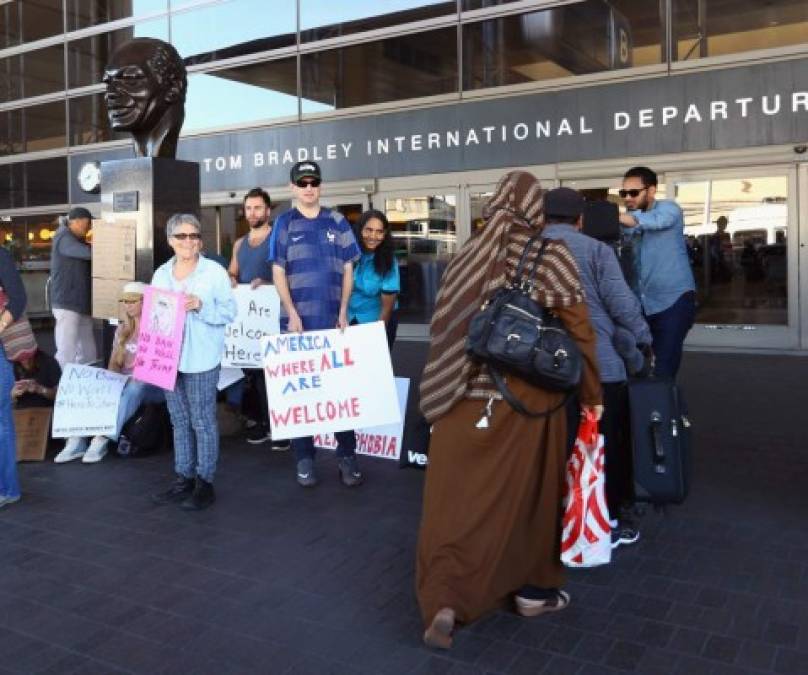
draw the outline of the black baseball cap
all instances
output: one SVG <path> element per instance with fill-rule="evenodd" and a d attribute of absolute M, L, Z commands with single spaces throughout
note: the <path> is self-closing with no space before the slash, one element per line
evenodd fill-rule
<path fill-rule="evenodd" d="M 80 219 L 88 219 L 92 220 L 92 214 L 86 208 L 80 207 L 75 207 L 69 211 L 67 217 L 69 221 Z"/>
<path fill-rule="evenodd" d="M 546 216 L 578 217 L 583 212 L 585 201 L 582 195 L 577 191 L 568 187 L 559 187 L 549 191 L 544 195 L 543 209 Z"/>
<path fill-rule="evenodd" d="M 316 162 L 310 161 L 302 161 L 295 164 L 290 171 L 290 179 L 293 184 L 303 178 L 314 178 L 318 180 L 322 180 L 320 167 Z"/>

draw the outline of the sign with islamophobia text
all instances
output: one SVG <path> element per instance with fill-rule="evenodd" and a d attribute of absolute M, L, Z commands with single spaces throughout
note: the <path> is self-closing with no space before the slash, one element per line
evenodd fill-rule
<path fill-rule="evenodd" d="M 347 327 L 344 332 L 337 329 L 275 335 L 264 338 L 264 363 L 272 436 L 276 439 L 296 438 L 352 429 L 400 423 L 401 415 L 383 321 Z"/>
<path fill-rule="evenodd" d="M 262 365 L 262 354 L 261 341 L 263 337 L 280 333 L 279 317 L 280 313 L 280 299 L 274 285 L 263 285 L 253 289 L 247 284 L 241 284 L 232 291 L 237 304 L 237 318 L 226 327 L 222 363 L 222 368 L 251 368 L 260 369 Z"/>
<path fill-rule="evenodd" d="M 52 438 L 65 438 L 73 436 L 84 436 L 107 435 L 115 432 L 120 398 L 128 376 L 86 365 L 74 364 L 66 364 L 61 376 L 54 405 Z"/>
<path fill-rule="evenodd" d="M 138 348 L 133 375 L 134 379 L 151 384 L 172 392 L 175 385 L 181 352 L 186 312 L 185 295 L 149 286 L 145 288 L 138 343 Z"/>
<path fill-rule="evenodd" d="M 395 377 L 395 381 L 401 418 L 400 422 L 393 424 L 356 429 L 356 453 L 398 461 L 400 457 L 403 439 L 404 422 L 410 381 L 406 378 Z M 332 433 L 314 435 L 314 446 L 325 449 L 335 450 L 337 446 L 336 436 Z"/>

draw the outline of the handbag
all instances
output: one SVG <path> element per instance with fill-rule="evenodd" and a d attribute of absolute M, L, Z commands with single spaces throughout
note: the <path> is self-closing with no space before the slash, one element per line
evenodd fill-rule
<path fill-rule="evenodd" d="M 37 345 L 31 325 L 24 313 L 15 321 L 7 326 L 0 334 L 0 339 L 7 359 L 14 362 L 21 361 L 34 355 L 37 350 Z M 5 309 L 8 299 L 6 293 L 0 287 L 0 313 Z"/>
<path fill-rule="evenodd" d="M 548 416 L 563 406 L 581 381 L 582 359 L 578 346 L 568 333 L 561 320 L 531 298 L 535 285 L 536 271 L 544 254 L 548 241 L 543 242 L 527 276 L 525 270 L 528 253 L 533 243 L 542 236 L 538 233 L 528 241 L 523 251 L 513 280 L 502 289 L 496 291 L 471 320 L 466 345 L 467 353 L 476 360 L 486 363 L 493 380 L 505 400 L 519 413 L 532 417 Z M 543 412 L 531 412 L 516 398 L 507 386 L 501 371 L 514 374 L 543 389 L 554 392 L 563 392 L 568 395 L 556 406 Z"/>

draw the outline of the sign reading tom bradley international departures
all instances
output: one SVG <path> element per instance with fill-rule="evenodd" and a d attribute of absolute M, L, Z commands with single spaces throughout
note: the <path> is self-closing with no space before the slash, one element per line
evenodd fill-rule
<path fill-rule="evenodd" d="M 808 59 L 659 77 L 502 98 L 463 102 L 405 111 L 181 139 L 178 158 L 200 162 L 202 191 L 226 190 L 287 183 L 290 165 L 301 159 L 314 159 L 322 164 L 326 181 L 425 174 L 513 166 L 808 142 Z M 73 157 L 74 169 L 89 156 Z"/>

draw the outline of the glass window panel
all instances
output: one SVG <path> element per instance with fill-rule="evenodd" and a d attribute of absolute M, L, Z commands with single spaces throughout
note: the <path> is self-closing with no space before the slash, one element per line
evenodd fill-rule
<path fill-rule="evenodd" d="M 401 291 L 399 298 L 399 317 L 401 322 L 420 323 L 430 322 L 441 277 L 448 262 L 457 249 L 456 217 L 456 195 L 444 195 L 430 195 L 386 198 L 384 202 L 384 210 L 390 222 L 396 247 L 396 258 L 400 267 Z"/>
<path fill-rule="evenodd" d="M 435 0 L 419 0 L 415 2 L 406 0 L 377 0 L 373 3 L 359 2 L 335 2 L 331 0 L 300 0 L 301 42 L 306 42 L 330 38 L 433 18 L 458 13 L 455 1 Z"/>
<path fill-rule="evenodd" d="M 67 0 L 68 31 L 71 31 L 94 26 L 111 21 L 128 18 L 135 18 L 162 11 L 168 11 L 168 0 Z"/>
<path fill-rule="evenodd" d="M 417 97 L 457 92 L 457 65 L 456 28 L 448 28 L 370 42 L 343 48 L 301 55 L 302 112 L 315 112 Z"/>
<path fill-rule="evenodd" d="M 763 324 L 786 325 L 788 321 L 787 251 L 788 225 L 788 179 L 784 176 L 690 182 L 676 184 L 676 200 L 683 209 L 688 250 L 697 284 L 698 304 L 697 322 L 709 324 Z"/>
<path fill-rule="evenodd" d="M 49 159 L 15 164 L 0 165 L 0 209 L 21 208 L 54 204 L 64 204 L 68 202 L 67 157 Z"/>
<path fill-rule="evenodd" d="M 51 103 L 0 112 L 0 156 L 28 152 L 65 147 L 66 141 L 65 101 Z"/>
<path fill-rule="evenodd" d="M 0 59 L 0 102 L 4 102 L 56 92 L 64 89 L 64 47 L 59 45 Z"/>
<path fill-rule="evenodd" d="M 4 49 L 63 33 L 62 6 L 62 0 L 38 0 L 34 3 L 30 0 L 13 0 L 0 3 L 0 49 Z"/>
<path fill-rule="evenodd" d="M 294 0 L 273 0 L 271 10 L 272 16 L 271 21 L 256 19 L 267 14 L 266 0 L 230 0 L 223 3 L 173 15 L 171 19 L 171 29 L 172 43 L 189 64 L 202 63 L 296 45 L 296 8 Z"/>
<path fill-rule="evenodd" d="M 729 0 L 674 0 L 673 13 L 674 59 L 685 61 L 705 57 L 739 53 L 752 50 L 785 46 L 805 43 L 808 32 L 808 4 L 803 0 L 768 0 L 764 2 Z"/>
<path fill-rule="evenodd" d="M 626 0 L 608 3 L 597 0 L 588 1 L 545 10 L 463 25 L 464 89 L 478 89 L 601 72 L 615 69 L 660 62 L 662 33 L 658 10 L 654 3 L 630 3 Z"/>
<path fill-rule="evenodd" d="M 68 77 L 69 89 L 101 83 L 104 71 L 113 52 L 123 44 L 136 37 L 147 37 L 168 40 L 168 19 L 164 18 L 144 22 L 122 29 L 108 32 L 82 39 L 68 42 L 67 47 L 68 69 Z"/>
<path fill-rule="evenodd" d="M 104 94 L 97 94 L 69 99 L 69 142 L 71 146 L 75 146 L 121 139 L 126 139 L 131 137 L 128 133 L 120 132 L 113 132 L 108 122 L 107 111 L 104 99 Z"/>
<path fill-rule="evenodd" d="M 495 7 L 508 4 L 518 0 L 462 0 L 461 6 L 463 11 L 468 11 Z"/>
<path fill-rule="evenodd" d="M 188 92 L 186 102 L 186 115 L 183 132 L 216 127 L 242 124 L 281 117 L 296 116 L 298 112 L 296 66 L 296 58 L 291 58 L 253 64 L 189 76 Z"/>

